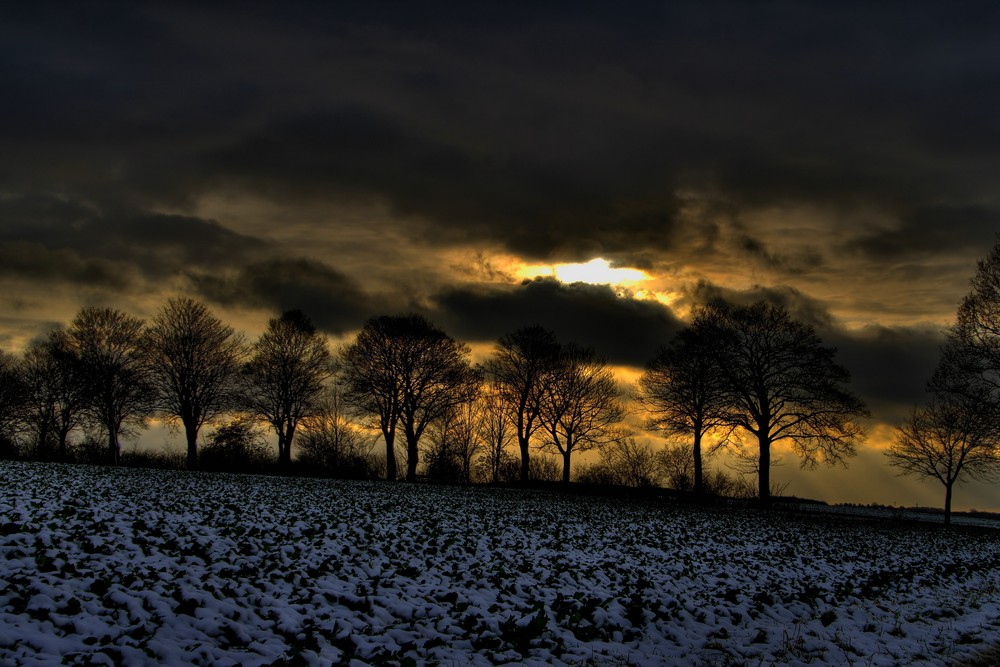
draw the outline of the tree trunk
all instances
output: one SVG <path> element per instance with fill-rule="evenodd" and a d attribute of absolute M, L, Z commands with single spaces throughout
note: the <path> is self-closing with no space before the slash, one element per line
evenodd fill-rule
<path fill-rule="evenodd" d="M 571 450 L 567 449 L 563 454 L 564 462 L 562 480 L 562 484 L 568 484 L 570 480 L 570 464 Z"/>
<path fill-rule="evenodd" d="M 188 470 L 196 470 L 198 466 L 197 455 L 197 447 L 198 427 L 192 424 L 185 424 L 185 432 L 187 444 L 187 461 L 186 465 Z"/>
<path fill-rule="evenodd" d="M 49 421 L 46 417 L 42 422 L 40 426 L 37 446 L 38 454 L 46 460 L 50 458 L 51 454 L 49 451 L 48 434 L 49 436 Z"/>
<path fill-rule="evenodd" d="M 765 435 L 758 435 L 760 451 L 759 456 L 759 496 L 762 506 L 769 507 L 771 503 L 770 490 L 770 463 L 769 452 L 770 442 Z"/>
<path fill-rule="evenodd" d="M 407 443 L 407 465 L 406 482 L 416 482 L 416 472 L 419 456 L 417 439 L 415 435 L 407 431 L 405 434 Z"/>
<path fill-rule="evenodd" d="M 397 462 L 396 462 L 394 446 L 395 433 L 383 431 L 383 434 L 386 445 L 386 479 L 389 481 L 396 481 L 397 477 Z"/>
<path fill-rule="evenodd" d="M 61 425 L 59 428 L 59 453 L 60 461 L 68 461 L 68 446 L 69 430 Z"/>
<path fill-rule="evenodd" d="M 946 489 L 944 511 L 944 526 L 950 526 L 951 520 L 951 512 L 952 498 L 953 482 L 945 483 Z"/>
<path fill-rule="evenodd" d="M 703 469 L 701 445 L 702 434 L 700 427 L 696 427 L 694 434 L 693 452 L 694 458 L 694 472 L 693 489 L 694 495 L 698 497 L 702 496 L 704 492 L 703 483 Z"/>
<path fill-rule="evenodd" d="M 120 451 L 117 432 L 113 427 L 109 427 L 109 460 L 111 465 L 118 466 L 120 462 Z"/>
<path fill-rule="evenodd" d="M 291 460 L 290 451 L 295 429 L 293 425 L 289 424 L 284 431 L 279 439 L 279 467 L 287 470 L 291 464 Z"/>
<path fill-rule="evenodd" d="M 523 483 L 528 482 L 530 477 L 530 456 L 528 444 L 528 438 L 524 438 L 519 434 L 518 438 L 521 455 L 521 464 L 520 481 Z"/>

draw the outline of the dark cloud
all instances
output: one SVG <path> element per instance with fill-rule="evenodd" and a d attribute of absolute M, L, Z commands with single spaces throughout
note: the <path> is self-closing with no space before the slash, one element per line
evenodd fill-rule
<path fill-rule="evenodd" d="M 70 249 L 51 250 L 37 243 L 10 241 L 0 241 L 0 276 L 11 277 L 42 283 L 65 282 L 92 287 L 107 288 L 113 290 L 124 290 L 133 285 L 138 273 L 131 264 L 103 259 L 84 259 Z"/>
<path fill-rule="evenodd" d="M 618 295 L 610 286 L 579 283 L 565 284 L 546 278 L 539 278 L 516 285 L 497 287 L 456 287 L 438 294 L 434 299 L 435 308 L 432 312 L 452 334 L 466 340 L 490 342 L 521 327 L 536 324 L 552 330 L 563 341 L 572 341 L 591 347 L 614 363 L 636 366 L 642 366 L 652 357 L 658 346 L 667 342 L 683 325 L 669 310 L 656 302 L 636 300 Z"/>
<path fill-rule="evenodd" d="M 793 275 L 813 271 L 822 266 L 824 259 L 820 252 L 812 248 L 799 249 L 793 253 L 776 251 L 758 239 L 743 231 L 736 239 L 737 249 L 743 257 L 764 268 L 774 272 Z"/>
<path fill-rule="evenodd" d="M 928 397 L 926 385 L 940 358 L 940 347 L 944 341 L 943 331 L 919 327 L 890 327 L 872 326 L 859 331 L 824 331 L 824 342 L 838 348 L 837 360 L 852 372 L 852 388 L 866 400 L 876 419 L 896 424 L 905 419 L 914 406 L 925 403 Z"/>
<path fill-rule="evenodd" d="M 319 328 L 337 334 L 360 327 L 367 318 L 379 312 L 386 304 L 366 294 L 352 280 L 326 264 L 303 258 L 273 259 L 247 265 L 233 275 L 191 274 L 191 279 L 197 291 L 205 298 L 225 306 L 238 305 L 265 308 L 277 313 L 298 308 L 305 312 Z"/>
<path fill-rule="evenodd" d="M 76 202 L 48 196 L 0 197 L 0 243 L 9 259 L 0 270 L 27 276 L 60 278 L 110 286 L 122 281 L 129 282 L 135 274 L 159 277 L 177 273 L 192 266 L 225 267 L 263 253 L 267 246 L 262 240 L 236 233 L 211 220 L 136 210 L 104 210 Z"/>
<path fill-rule="evenodd" d="M 538 156 L 495 154 L 411 127 L 405 120 L 359 107 L 341 107 L 276 121 L 207 158 L 207 169 L 219 183 L 241 186 L 285 201 L 303 197 L 336 197 L 363 200 L 382 197 L 389 201 L 398 215 L 420 220 L 437 242 L 492 242 L 530 258 L 577 260 L 642 247 L 667 248 L 672 244 L 677 204 L 669 188 L 659 193 L 644 192 L 623 173 L 585 174 L 582 170 L 602 169 L 589 163 L 549 165 L 539 163 Z M 600 180 L 611 193 L 593 187 Z"/>
<path fill-rule="evenodd" d="M 769 287 L 758 285 L 746 290 L 737 290 L 723 287 L 704 280 L 701 280 L 686 289 L 680 305 L 692 306 L 705 305 L 713 301 L 721 300 L 739 306 L 746 306 L 758 301 L 765 301 L 771 304 L 785 309 L 793 319 L 810 325 L 821 331 L 832 329 L 836 326 L 835 321 L 825 304 L 790 286 Z"/>
<path fill-rule="evenodd" d="M 0 180 L 5 191 L 51 193 L 140 208 L 194 204 L 203 193 L 224 187 L 289 201 L 320 198 L 376 197 L 424 225 L 413 233 L 442 242 L 499 243 L 530 258 L 561 260 L 673 250 L 676 245 L 679 187 L 719 192 L 737 209 L 799 200 L 828 207 L 872 203 L 897 211 L 899 202 L 925 207 L 946 200 L 960 207 L 994 199 L 999 144 L 993 114 L 1000 101 L 1000 44 L 993 38 L 1000 8 L 990 3 L 963 4 L 962 10 L 924 1 L 901 7 L 883 3 L 719 3 L 650 3 L 615 12 L 601 5 L 446 4 L 432 11 L 399 5 L 296 3 L 279 8 L 161 4 L 6 8 L 0 32 L 0 65 L 7 103 L 0 111 Z"/>
<path fill-rule="evenodd" d="M 1000 209 L 978 205 L 929 205 L 912 211 L 901 218 L 899 227 L 874 233 L 858 239 L 848 245 L 851 250 L 859 251 L 876 260 L 898 260 L 902 258 L 932 255 L 947 251 L 961 251 L 972 256 L 984 253 L 996 239 L 1000 228 Z"/>

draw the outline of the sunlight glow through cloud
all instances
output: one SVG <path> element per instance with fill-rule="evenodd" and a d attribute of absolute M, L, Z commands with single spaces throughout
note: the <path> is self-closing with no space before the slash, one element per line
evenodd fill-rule
<path fill-rule="evenodd" d="M 552 266 L 532 265 L 523 267 L 520 273 L 522 277 L 531 278 L 543 276 L 552 276 L 561 282 L 566 283 L 581 282 L 591 284 L 627 285 L 649 280 L 650 276 L 641 270 L 630 268 L 612 268 L 609 262 L 602 258 L 596 258 L 584 263 L 577 263 L 557 264 Z"/>

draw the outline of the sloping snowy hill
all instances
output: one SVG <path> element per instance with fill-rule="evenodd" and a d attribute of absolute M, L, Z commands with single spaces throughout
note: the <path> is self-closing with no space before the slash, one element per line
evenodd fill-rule
<path fill-rule="evenodd" d="M 566 664 L 845 665 L 951 664 L 976 656 L 1000 639 L 1000 532 L 938 529 L 729 511 L 686 509 L 526 492 L 13 463 L 1 463 L 0 473 L 0 664 L 210 664 L 215 665 L 432 663 L 437 664 Z"/>

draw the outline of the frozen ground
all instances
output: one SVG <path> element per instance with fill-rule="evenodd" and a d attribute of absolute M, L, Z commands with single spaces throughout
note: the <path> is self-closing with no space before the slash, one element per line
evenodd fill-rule
<path fill-rule="evenodd" d="M 0 469 L 0 664 L 195 664 L 234 665 L 421 664 L 869 665 L 954 664 L 976 657 L 1000 640 L 1000 531 L 966 529 L 948 533 L 937 528 L 828 518 L 675 508 L 525 492 L 180 473 L 2 462 Z"/>

